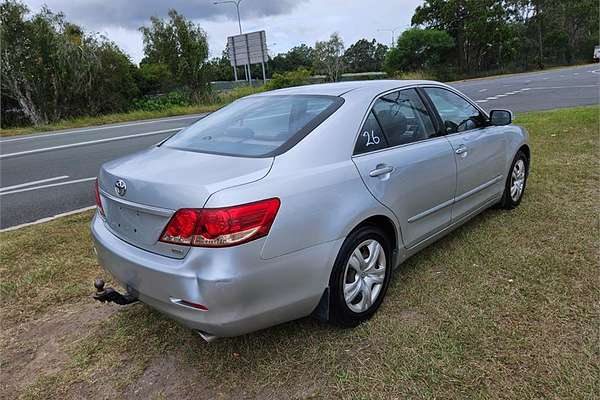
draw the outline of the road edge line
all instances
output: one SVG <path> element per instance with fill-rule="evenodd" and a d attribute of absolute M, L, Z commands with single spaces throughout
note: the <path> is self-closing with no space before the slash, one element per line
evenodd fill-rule
<path fill-rule="evenodd" d="M 90 206 L 54 215 L 55 216 L 46 217 L 35 221 L 13 226 L 8 228 L 0 229 L 0 233 L 16 230 L 27 227 L 47 222 L 58 219 L 64 217 L 80 213 L 91 210 L 96 208 L 95 204 L 94 206 Z"/>

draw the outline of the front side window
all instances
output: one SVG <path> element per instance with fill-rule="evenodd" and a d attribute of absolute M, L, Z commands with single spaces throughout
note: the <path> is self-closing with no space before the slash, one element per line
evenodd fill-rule
<path fill-rule="evenodd" d="M 279 149 L 288 148 L 299 140 L 340 106 L 343 101 L 340 97 L 316 95 L 272 95 L 270 96 L 259 96 L 240 99 L 197 122 L 164 142 L 164 146 L 183 150 L 239 156 L 260 157 L 276 153 Z"/>
<path fill-rule="evenodd" d="M 458 95 L 448 90 L 441 88 L 424 88 L 425 91 L 438 111 L 444 125 L 446 133 L 450 134 L 469 130 L 479 128 L 485 125 L 486 119 L 479 110 L 467 101 Z"/>

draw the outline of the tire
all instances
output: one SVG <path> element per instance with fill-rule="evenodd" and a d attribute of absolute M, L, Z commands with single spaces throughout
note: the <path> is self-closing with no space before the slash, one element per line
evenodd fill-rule
<path fill-rule="evenodd" d="M 385 296 L 390 281 L 392 265 L 390 241 L 382 230 L 372 225 L 365 225 L 358 228 L 349 235 L 344 242 L 336 259 L 329 282 L 330 293 L 329 310 L 329 322 L 344 327 L 354 327 L 368 319 L 377 311 Z M 375 244 L 379 245 L 378 257 L 373 258 L 371 252 L 377 248 Z M 351 301 L 347 301 L 344 291 L 345 285 L 348 290 L 348 297 Z M 360 274 L 357 267 L 363 272 Z M 358 257 L 362 257 L 362 262 Z M 367 297 L 370 292 L 371 297 Z"/>
<path fill-rule="evenodd" d="M 529 162 L 527 157 L 523 151 L 519 151 L 516 155 L 511 165 L 502 197 L 498 205 L 500 208 L 508 210 L 513 209 L 519 205 L 523 197 L 525 191 L 529 169 Z M 520 189 L 516 193 L 514 192 L 515 188 L 516 180 L 521 180 Z"/>

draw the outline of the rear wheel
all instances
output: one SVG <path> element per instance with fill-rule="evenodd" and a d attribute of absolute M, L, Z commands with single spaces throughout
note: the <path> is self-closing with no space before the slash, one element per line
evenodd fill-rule
<path fill-rule="evenodd" d="M 522 197 L 524 193 L 528 175 L 528 160 L 524 152 L 519 151 L 516 155 L 512 163 L 510 171 L 506 181 L 504 192 L 501 200 L 499 204 L 501 208 L 508 209 L 512 209 L 516 207 L 520 204 Z"/>
<path fill-rule="evenodd" d="M 381 304 L 387 290 L 391 274 L 391 250 L 389 242 L 382 230 L 374 226 L 368 225 L 359 228 L 350 234 L 342 246 L 335 263 L 330 280 L 330 322 L 343 326 L 352 327 L 369 318 L 374 314 Z"/>

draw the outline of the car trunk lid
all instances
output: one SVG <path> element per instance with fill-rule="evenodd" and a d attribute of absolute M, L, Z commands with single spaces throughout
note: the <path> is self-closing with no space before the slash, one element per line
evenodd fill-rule
<path fill-rule="evenodd" d="M 189 247 L 158 242 L 162 232 L 175 211 L 181 208 L 202 208 L 212 193 L 223 189 L 256 181 L 267 175 L 273 162 L 273 158 L 243 158 L 186 151 L 163 147 L 156 147 L 104 164 L 99 174 L 99 186 L 107 227 L 117 236 L 127 242 L 140 248 L 170 257 L 181 258 L 187 254 Z"/>

